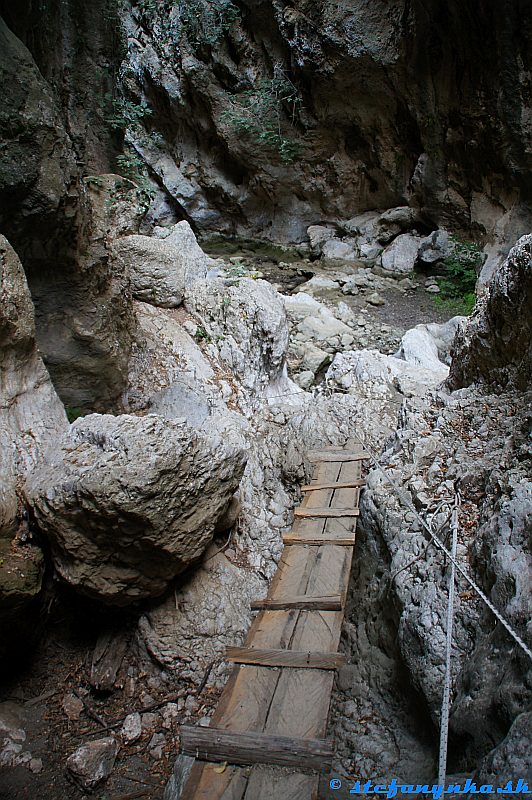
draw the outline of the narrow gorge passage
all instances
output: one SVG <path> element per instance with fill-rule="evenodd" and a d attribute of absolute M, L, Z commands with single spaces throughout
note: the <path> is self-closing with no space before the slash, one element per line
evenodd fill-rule
<path fill-rule="evenodd" d="M 85 800 L 186 800 L 191 741 L 213 742 L 236 674 L 254 676 L 229 723 L 228 757 L 194 766 L 195 781 L 205 768 L 226 799 L 283 800 L 288 794 L 318 800 L 373 794 L 372 785 L 403 786 L 396 794 L 427 796 L 422 787 L 440 782 L 520 797 L 532 783 L 531 618 L 532 231 L 530 121 L 531 7 L 523 0 L 352 0 L 50 0 L 0 0 L 0 449 L 0 800 Z M 453 503 L 459 497 L 452 638 L 448 640 L 449 559 L 429 536 L 433 530 L 450 546 Z M 252 731 L 265 736 L 285 766 L 241 763 Z M 287 563 L 302 575 L 298 591 L 289 585 L 281 601 L 328 603 L 328 609 L 272 609 Z M 360 484 L 357 463 L 330 460 L 355 449 L 371 454 Z M 268 641 L 264 620 L 290 617 L 278 642 Z M 325 652 L 311 642 L 334 617 L 334 643 Z M 260 685 L 284 686 L 261 717 Z M 331 550 L 337 588 L 325 585 Z M 442 757 L 440 736 L 448 716 L 448 748 Z M 444 683 L 449 685 L 449 713 L 441 713 Z M 314 554 L 299 570 L 295 550 Z M 313 664 L 286 666 L 305 655 Z"/>

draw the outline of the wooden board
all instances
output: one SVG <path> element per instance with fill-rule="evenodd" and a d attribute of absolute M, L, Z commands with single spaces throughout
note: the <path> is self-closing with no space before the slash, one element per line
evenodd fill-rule
<path fill-rule="evenodd" d="M 265 598 L 261 600 L 252 601 L 251 606 L 251 610 L 273 610 L 300 609 L 330 611 L 338 611 L 342 610 L 342 598 L 340 595 L 318 596 L 305 596 L 296 596 L 279 599 Z"/>
<path fill-rule="evenodd" d="M 283 736 L 268 733 L 228 731 L 211 727 L 193 726 L 179 726 L 182 752 L 187 755 L 192 755 L 207 761 L 227 762 L 233 764 L 251 764 L 264 763 L 313 770 L 329 769 L 332 763 L 333 749 L 331 741 Z"/>
<path fill-rule="evenodd" d="M 245 647 L 227 647 L 225 655 L 226 660 L 234 663 L 249 664 L 274 667 L 301 668 L 335 670 L 347 662 L 343 653 L 329 653 L 297 651 L 288 649 L 261 649 Z"/>
<path fill-rule="evenodd" d="M 334 508 L 330 507 L 324 508 L 315 508 L 299 507 L 294 510 L 295 517 L 322 518 L 358 517 L 360 513 L 359 508 Z"/>
<path fill-rule="evenodd" d="M 339 451 L 335 452 L 329 451 L 309 451 L 306 455 L 307 460 L 312 463 L 323 462 L 336 462 L 341 463 L 364 460 L 370 458 L 369 454 L 364 452 L 349 453 L 345 451 Z"/>
<path fill-rule="evenodd" d="M 305 485 L 300 488 L 303 493 L 325 489 L 336 489 L 334 490 L 345 488 L 358 488 L 366 486 L 366 481 L 362 479 L 357 480 L 332 483 L 318 483 Z"/>
<path fill-rule="evenodd" d="M 327 545 L 328 544 L 340 546 L 347 546 L 354 547 L 356 539 L 354 535 L 350 537 L 331 536 L 327 537 L 314 538 L 311 536 L 307 536 L 291 534 L 285 534 L 283 537 L 283 541 L 285 545 L 296 545 L 319 546 Z"/>

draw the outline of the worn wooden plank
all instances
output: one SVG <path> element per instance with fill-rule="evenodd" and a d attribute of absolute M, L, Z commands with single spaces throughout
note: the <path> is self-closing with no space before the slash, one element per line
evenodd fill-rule
<path fill-rule="evenodd" d="M 300 490 L 304 493 L 326 489 L 334 489 L 336 490 L 346 488 L 357 488 L 364 487 L 367 482 L 363 479 L 356 479 L 356 480 L 332 483 L 315 483 L 302 486 Z"/>
<path fill-rule="evenodd" d="M 274 610 L 297 609 L 332 611 L 338 611 L 342 609 L 342 595 L 314 596 L 305 596 L 294 596 L 281 599 L 264 598 L 264 599 L 252 601 L 251 606 L 251 610 Z"/>
<path fill-rule="evenodd" d="M 324 739 L 299 738 L 252 731 L 247 732 L 222 730 L 217 728 L 196 726 L 179 726 L 182 752 L 207 761 L 227 762 L 231 764 L 253 764 L 262 763 L 296 767 L 300 769 L 319 770 L 331 767 L 333 752 L 332 742 Z"/>
<path fill-rule="evenodd" d="M 285 768 L 260 765 L 253 768 L 244 796 L 244 800 L 317 800 L 319 783 L 319 776 L 290 771 Z"/>
<path fill-rule="evenodd" d="M 296 545 L 321 546 L 329 544 L 333 545 L 354 547 L 357 538 L 353 535 L 348 537 L 334 536 L 323 536 L 319 538 L 314 538 L 311 536 L 288 534 L 283 535 L 284 545 Z"/>
<path fill-rule="evenodd" d="M 263 649 L 244 647 L 227 647 L 225 655 L 226 660 L 235 663 L 277 667 L 335 670 L 347 662 L 344 654 L 336 652 L 322 652 L 300 651 L 285 649 Z"/>
<path fill-rule="evenodd" d="M 321 508 L 317 508 L 299 507 L 294 510 L 294 516 L 299 517 L 326 518 L 359 517 L 360 512 L 359 508 L 337 508 L 333 507 Z"/>
<path fill-rule="evenodd" d="M 312 463 L 323 462 L 336 462 L 340 463 L 345 462 L 361 461 L 370 458 L 369 454 L 364 452 L 354 452 L 350 453 L 345 451 L 339 451 L 335 452 L 331 451 L 308 451 L 306 455 L 307 460 Z"/>

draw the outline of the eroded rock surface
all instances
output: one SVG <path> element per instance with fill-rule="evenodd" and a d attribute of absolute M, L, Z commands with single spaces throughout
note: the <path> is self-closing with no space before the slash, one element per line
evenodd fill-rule
<path fill-rule="evenodd" d="M 172 578 L 200 556 L 210 541 L 217 521 L 225 511 L 239 483 L 245 463 L 245 447 L 238 430 L 216 438 L 203 435 L 182 424 L 151 415 L 146 417 L 90 415 L 76 421 L 58 448 L 51 464 L 36 468 L 32 475 L 28 493 L 38 524 L 50 541 L 55 566 L 64 579 L 83 592 L 107 602 L 121 605 L 161 593 Z"/>
<path fill-rule="evenodd" d="M 513 386 L 520 391 L 529 387 L 532 371 L 532 234 L 520 239 L 501 268 L 495 273 L 485 293 L 481 295 L 474 314 L 457 335 L 452 352 L 453 360 L 449 381 L 451 388 L 465 387 L 473 383 L 481 383 L 496 389 L 507 389 Z"/>
<path fill-rule="evenodd" d="M 185 222 L 179 222 L 169 230 L 160 229 L 164 236 L 150 236 L 132 235 L 115 240 L 113 248 L 118 260 L 124 267 L 131 281 L 135 298 L 161 307 L 175 307 L 181 304 L 185 290 L 197 280 L 205 278 L 208 268 L 208 259 L 199 246 L 189 224 Z"/>

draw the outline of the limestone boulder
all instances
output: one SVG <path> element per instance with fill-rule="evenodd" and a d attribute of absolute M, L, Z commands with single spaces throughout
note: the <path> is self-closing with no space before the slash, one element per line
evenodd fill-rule
<path fill-rule="evenodd" d="M 122 605 L 162 593 L 170 580 L 199 558 L 209 543 L 219 518 L 224 514 L 239 484 L 246 462 L 245 445 L 238 430 L 225 428 L 223 434 L 196 432 L 183 422 L 166 420 L 156 415 L 141 417 L 130 416 L 90 415 L 76 421 L 61 442 L 51 463 L 37 466 L 29 480 L 28 495 L 37 523 L 50 542 L 52 557 L 59 574 L 80 592 L 111 604 Z"/>
<path fill-rule="evenodd" d="M 168 229 L 167 235 L 150 236 L 134 235 L 119 238 L 114 243 L 114 251 L 116 259 L 127 271 L 131 280 L 135 298 L 157 306 L 168 307 L 178 307 L 183 300 L 185 289 L 195 281 L 205 277 L 209 268 L 209 260 L 198 244 L 190 226 L 185 220 Z"/>
<path fill-rule="evenodd" d="M 406 332 L 402 338 L 399 354 L 407 363 L 427 369 L 439 374 L 443 381 L 448 376 L 449 370 L 448 366 L 440 361 L 438 348 L 436 342 L 427 329 L 427 326 L 420 325 Z"/>
<path fill-rule="evenodd" d="M 420 262 L 424 265 L 430 266 L 444 260 L 452 251 L 452 242 L 449 235 L 445 230 L 440 229 L 435 231 L 421 241 L 418 254 Z"/>
<path fill-rule="evenodd" d="M 381 264 L 383 269 L 390 272 L 406 274 L 413 271 L 416 264 L 422 239 L 409 233 L 405 233 L 400 235 L 386 248 L 381 257 Z"/>
<path fill-rule="evenodd" d="M 327 242 L 336 236 L 336 229 L 328 226 L 313 225 L 307 228 L 307 234 L 309 239 L 311 251 L 316 254 L 321 254 L 322 246 Z"/>
<path fill-rule="evenodd" d="M 352 261 L 356 260 L 358 254 L 353 242 L 351 241 L 344 241 L 337 239 L 333 239 L 324 243 L 322 247 L 322 257 L 331 260 L 341 260 Z"/>

